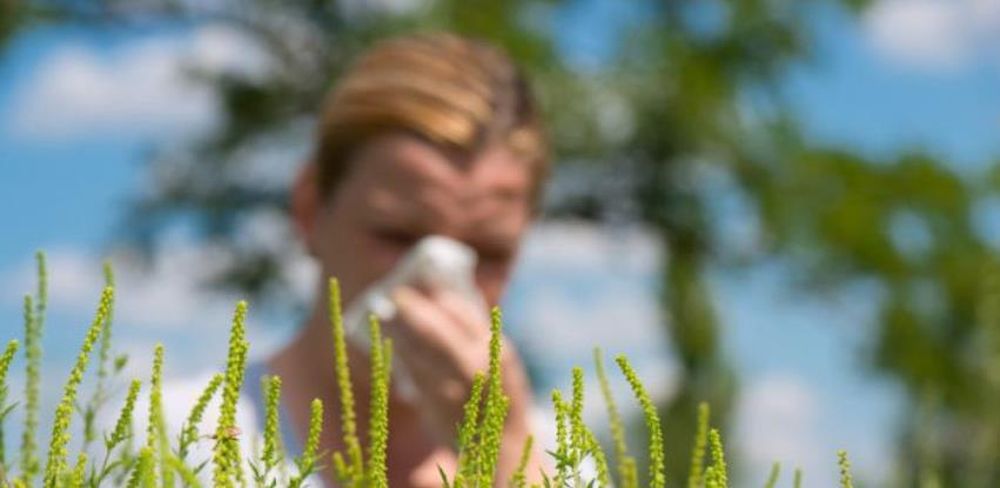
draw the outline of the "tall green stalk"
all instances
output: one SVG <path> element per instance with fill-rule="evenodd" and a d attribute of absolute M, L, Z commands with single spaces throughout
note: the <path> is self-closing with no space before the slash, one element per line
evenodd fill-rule
<path fill-rule="evenodd" d="M 7 406 L 7 399 L 8 387 L 6 379 L 10 365 L 13 360 L 20 343 L 16 339 L 8 342 L 7 346 L 0 358 L 0 472 L 7 473 L 7 465 L 5 447 L 4 422 L 6 417 L 13 408 L 13 405 Z"/>
<path fill-rule="evenodd" d="M 637 488 L 638 484 L 637 475 L 637 465 L 635 460 L 628 452 L 624 426 L 610 387 L 610 383 L 604 366 L 604 356 L 600 348 L 594 348 L 594 355 L 595 368 L 601 392 L 604 399 L 614 445 L 615 458 L 618 467 L 619 483 L 620 488 Z"/>
<path fill-rule="evenodd" d="M 215 446 L 213 456 L 214 469 L 213 480 L 216 488 L 233 488 L 244 483 L 244 476 L 242 466 L 236 419 L 237 405 L 245 371 L 245 364 L 249 346 L 245 337 L 246 333 L 245 326 L 247 303 L 241 300 L 237 305 L 232 323 L 219 418 L 215 435 Z"/>
<path fill-rule="evenodd" d="M 649 433 L 649 488 L 661 488 L 665 485 L 664 464 L 664 444 L 659 416 L 656 408 L 634 370 L 625 356 L 616 356 L 616 361 L 631 387 L 635 396 L 642 408 Z"/>
<path fill-rule="evenodd" d="M 114 295 L 114 289 L 108 286 L 102 293 L 99 306 L 92 323 L 88 330 L 73 368 L 63 390 L 63 395 L 56 410 L 44 478 L 44 484 L 46 488 L 55 488 L 60 481 L 62 475 L 66 469 L 67 445 L 70 439 L 69 428 L 76 401 L 77 391 L 89 361 L 90 353 L 103 328 L 111 301 Z"/>
<path fill-rule="evenodd" d="M 45 319 L 45 312 L 47 308 L 48 286 L 48 278 L 45 254 L 39 251 L 36 255 L 37 281 L 37 296 L 26 295 L 24 301 L 25 354 L 26 360 L 25 401 L 25 418 L 22 436 L 20 460 L 21 468 L 21 481 L 24 485 L 31 486 L 40 469 L 40 463 L 37 452 L 39 405 L 41 380 L 40 376 L 42 353 L 41 340 Z"/>
<path fill-rule="evenodd" d="M 340 482 L 350 486 L 360 483 L 364 475 L 364 464 L 361 446 L 357 434 L 356 415 L 353 391 L 347 354 L 345 334 L 343 325 L 339 282 L 332 277 L 328 282 L 328 310 L 334 345 L 334 366 L 340 402 L 340 423 L 346 459 L 339 452 L 334 454 L 334 462 L 335 474 Z"/>
<path fill-rule="evenodd" d="M 688 488 L 701 488 L 704 482 L 704 469 L 703 465 L 708 441 L 708 437 L 710 414 L 710 409 L 707 403 L 702 402 L 698 409 L 697 428 L 692 451 L 691 464 L 689 469 L 688 484 Z"/>
<path fill-rule="evenodd" d="M 390 371 L 391 343 L 383 340 L 380 325 L 377 319 L 373 315 L 370 320 L 370 329 L 371 349 L 370 356 L 372 376 L 372 387 L 369 418 L 369 457 L 365 476 L 367 488 L 386 488 L 388 484 L 386 460 L 389 430 L 389 417 L 388 404 L 390 384 Z"/>

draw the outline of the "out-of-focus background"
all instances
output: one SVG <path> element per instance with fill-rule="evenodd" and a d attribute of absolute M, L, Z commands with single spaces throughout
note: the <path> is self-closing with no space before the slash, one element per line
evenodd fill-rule
<path fill-rule="evenodd" d="M 237 297 L 251 298 L 254 354 L 264 354 L 297 326 L 315 272 L 291 239 L 283 214 L 288 180 L 310 149 L 312 123 L 322 95 L 353 54 L 389 34 L 443 28 L 490 39 L 506 47 L 531 75 L 546 109 L 558 162 L 542 220 L 531 234 L 506 308 L 509 333 L 520 345 L 540 392 L 567 385 L 571 365 L 589 365 L 592 346 L 630 355 L 662 406 L 672 487 L 685 475 L 696 403 L 708 399 L 729 443 L 739 486 L 762 483 L 773 460 L 805 469 L 808 486 L 832 486 L 836 478 L 835 449 L 849 449 L 859 479 L 869 486 L 997 486 L 1000 482 L 1000 287 L 994 280 L 1000 219 L 1000 0 L 673 0 L 486 0 L 196 1 L 178 0 L 30 2 L 0 2 L 0 337 L 19 336 L 21 297 L 33 287 L 33 252 L 48 250 L 52 280 L 51 311 L 45 334 L 47 400 L 50 404 L 80 341 L 102 284 L 100 261 L 109 255 L 117 267 L 120 293 L 115 341 L 141 375 L 155 340 L 166 343 L 168 375 L 182 375 L 220 364 L 231 307 Z M 591 394 L 594 421 L 600 423 L 600 402 Z"/>

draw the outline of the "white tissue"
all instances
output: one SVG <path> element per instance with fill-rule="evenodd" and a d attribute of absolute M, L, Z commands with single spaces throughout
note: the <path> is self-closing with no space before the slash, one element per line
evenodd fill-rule
<path fill-rule="evenodd" d="M 384 277 L 362 293 L 348 306 L 344 316 L 345 337 L 364 351 L 370 350 L 370 341 L 368 321 L 370 315 L 374 315 L 384 322 L 391 320 L 395 317 L 397 309 L 390 297 L 394 290 L 401 286 L 420 285 L 439 290 L 450 290 L 463 296 L 483 311 L 483 317 L 488 317 L 487 304 L 475 284 L 474 275 L 477 259 L 475 251 L 461 242 L 443 236 L 431 235 L 422 239 L 403 257 L 398 265 Z M 393 361 L 393 385 L 404 398 L 414 398 L 416 391 L 402 361 Z"/>

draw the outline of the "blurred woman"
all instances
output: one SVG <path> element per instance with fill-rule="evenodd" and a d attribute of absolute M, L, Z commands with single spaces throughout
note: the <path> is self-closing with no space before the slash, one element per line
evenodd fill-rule
<path fill-rule="evenodd" d="M 548 166 L 546 144 L 536 103 L 523 74 L 501 50 L 485 43 L 445 34 L 402 37 L 382 42 L 363 54 L 334 86 L 322 110 L 313 157 L 298 175 L 292 193 L 292 213 L 297 233 L 322 270 L 311 314 L 295 339 L 265 362 L 266 373 L 280 375 L 283 381 L 283 405 L 294 439 L 306 438 L 310 400 L 320 397 L 325 405 L 325 426 L 340 426 L 338 390 L 332 366 L 333 345 L 328 318 L 326 277 L 339 278 L 344 303 L 351 304 L 361 292 L 387 274 L 419 239 L 429 235 L 445 236 L 468 245 L 479 255 L 474 282 L 489 306 L 499 302 L 508 284 L 521 242 L 536 212 Z M 453 291 L 403 286 L 391 295 L 399 313 L 382 328 L 394 343 L 395 361 L 404 363 L 418 395 L 407 399 L 394 390 L 390 395 L 389 479 L 391 486 L 440 486 L 439 465 L 447 473 L 454 472 L 456 428 L 475 373 L 487 369 L 489 319 L 475 305 Z M 502 361 L 503 380 L 510 404 L 498 466 L 497 483 L 505 483 L 516 467 L 524 441 L 532 431 L 530 419 L 531 391 L 524 367 L 513 345 L 505 340 Z M 370 388 L 366 353 L 352 345 L 349 352 L 360 426 L 366 426 Z M 342 450 L 339 429 L 325 428 L 320 450 Z M 542 457 L 536 449 L 529 464 L 529 478 L 537 477 Z M 324 480 L 334 484 L 329 469 Z"/>

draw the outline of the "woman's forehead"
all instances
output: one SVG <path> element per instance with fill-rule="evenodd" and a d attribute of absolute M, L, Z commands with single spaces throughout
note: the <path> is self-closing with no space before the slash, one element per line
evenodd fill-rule
<path fill-rule="evenodd" d="M 432 145 L 412 137 L 399 136 L 376 140 L 370 150 L 363 152 L 355 163 L 369 191 L 383 195 L 376 200 L 393 199 L 404 203 L 434 206 L 445 205 L 464 207 L 474 207 L 488 201 L 496 200 L 527 205 L 531 175 L 525 162 L 516 158 L 509 150 L 499 145 L 489 147 L 470 158 L 463 160 L 448 157 Z"/>
<path fill-rule="evenodd" d="M 505 149 L 487 150 L 463 164 L 449 159 L 433 146 L 412 137 L 404 140 L 383 139 L 357 156 L 347 188 L 343 188 L 341 203 L 363 223 L 421 234 L 443 234 L 467 241 L 471 244 L 486 243 L 511 245 L 519 239 L 526 228 L 531 216 L 529 190 L 531 175 L 526 164 L 517 160 Z"/>

